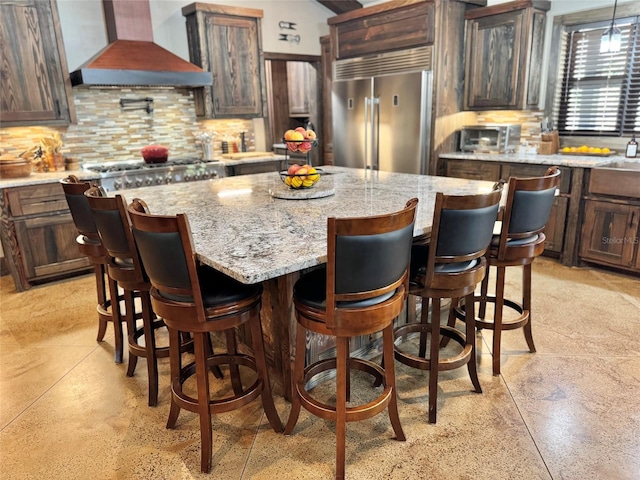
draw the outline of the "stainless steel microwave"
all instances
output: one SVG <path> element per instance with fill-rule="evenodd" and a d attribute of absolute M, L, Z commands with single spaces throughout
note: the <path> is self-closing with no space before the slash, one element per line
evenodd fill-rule
<path fill-rule="evenodd" d="M 485 153 L 511 153 L 517 151 L 519 147 L 521 131 L 521 125 L 488 125 L 464 126 L 461 131 L 460 142 L 460 150 L 464 152 Z"/>

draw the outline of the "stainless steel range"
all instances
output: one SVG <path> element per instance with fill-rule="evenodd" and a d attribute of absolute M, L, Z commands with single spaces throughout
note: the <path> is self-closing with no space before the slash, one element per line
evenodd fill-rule
<path fill-rule="evenodd" d="M 143 161 L 119 162 L 109 162 L 83 165 L 84 169 L 101 174 L 101 184 L 106 191 L 113 191 L 139 187 L 211 179 L 225 176 L 225 167 L 221 162 L 211 161 L 207 162 L 197 159 L 171 159 L 165 163 L 153 164 L 148 164 Z"/>

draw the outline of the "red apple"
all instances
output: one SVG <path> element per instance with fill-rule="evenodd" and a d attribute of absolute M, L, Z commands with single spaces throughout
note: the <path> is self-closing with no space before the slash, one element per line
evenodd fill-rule
<path fill-rule="evenodd" d="M 289 167 L 287 172 L 289 175 L 293 175 L 301 168 L 303 168 L 298 164 L 294 164 Z"/>
<path fill-rule="evenodd" d="M 303 135 L 303 139 L 306 135 L 306 129 L 303 127 L 298 127 L 294 130 L 296 131 L 299 132 Z"/>
<path fill-rule="evenodd" d="M 304 153 L 306 153 L 311 150 L 312 147 L 311 142 L 307 141 L 303 141 L 305 142 L 300 143 L 298 147 L 298 151 Z"/>
<path fill-rule="evenodd" d="M 298 143 L 296 142 L 286 142 L 287 148 L 289 150 L 292 152 L 297 152 L 298 147 Z"/>

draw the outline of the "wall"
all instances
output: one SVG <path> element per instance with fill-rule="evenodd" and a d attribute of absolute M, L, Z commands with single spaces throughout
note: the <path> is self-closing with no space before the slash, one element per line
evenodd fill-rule
<path fill-rule="evenodd" d="M 328 34 L 329 30 L 326 20 L 335 14 L 314 0 L 222 0 L 199 2 L 260 9 L 265 13 L 261 23 L 264 52 L 315 55 L 320 55 L 319 37 Z M 72 71 L 81 66 L 108 43 L 101 0 L 57 0 L 68 64 Z M 189 61 L 185 21 L 181 12 L 181 8 L 194 2 L 186 0 L 149 0 L 155 43 Z M 279 41 L 280 34 L 290 34 L 299 36 L 299 42 Z M 280 21 L 295 23 L 295 30 L 281 29 L 279 25 Z"/>

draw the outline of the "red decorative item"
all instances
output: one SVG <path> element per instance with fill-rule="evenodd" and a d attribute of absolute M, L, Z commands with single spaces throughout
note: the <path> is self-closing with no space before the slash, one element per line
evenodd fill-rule
<path fill-rule="evenodd" d="M 161 145 L 150 145 L 141 149 L 141 153 L 143 158 L 146 163 L 163 163 L 168 160 L 169 150 L 168 148 Z"/>

